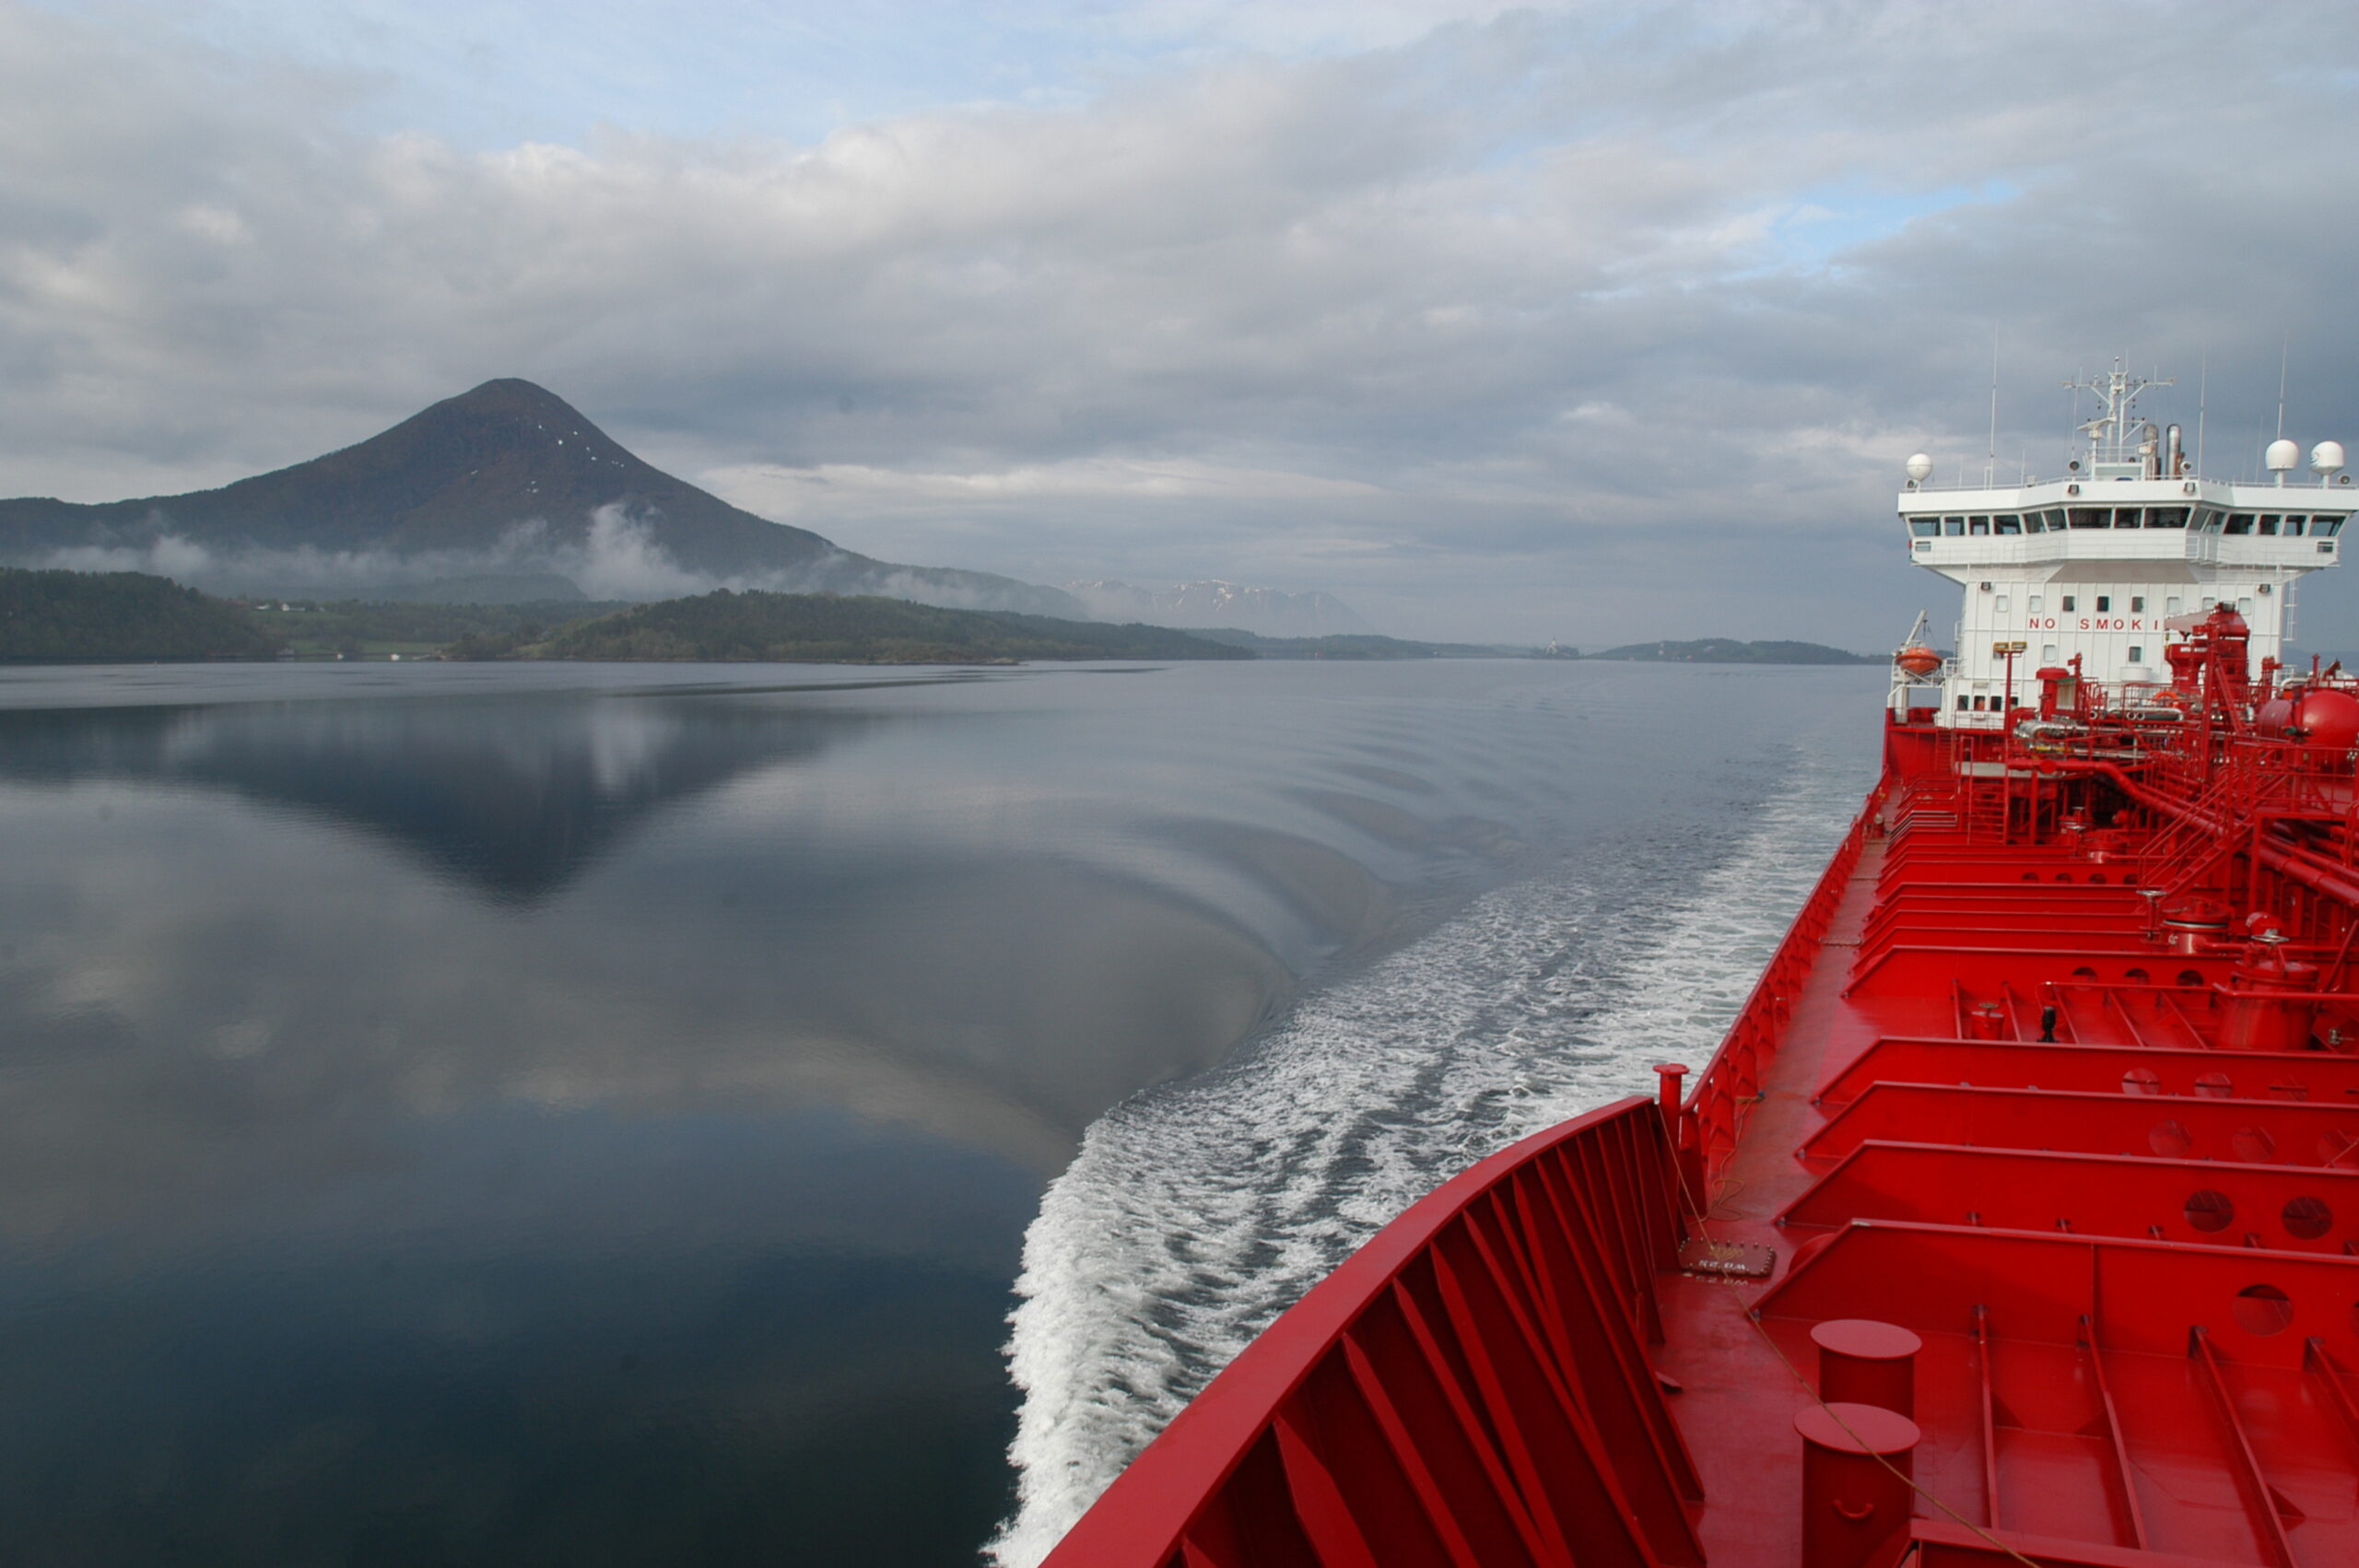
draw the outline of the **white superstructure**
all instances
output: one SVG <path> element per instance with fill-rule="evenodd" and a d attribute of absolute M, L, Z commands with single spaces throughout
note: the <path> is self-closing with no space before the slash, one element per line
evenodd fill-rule
<path fill-rule="evenodd" d="M 2312 451 L 2309 475 L 2289 481 L 2302 456 L 2295 443 L 2280 439 L 2268 451 L 2272 484 L 2233 484 L 2200 477 L 2174 424 L 2165 431 L 2134 415 L 2133 402 L 2147 384 L 2118 369 L 2091 383 L 2104 412 L 2082 427 L 2089 446 L 2062 479 L 2011 486 L 1935 487 L 1930 459 L 1912 456 L 1898 508 L 1912 561 L 1965 586 L 1954 658 L 1907 701 L 1930 707 L 1929 688 L 1939 687 L 1941 723 L 1996 729 L 2008 708 L 2008 648 L 2013 645 L 2014 703 L 2037 691 L 2032 672 L 2080 658 L 2082 673 L 2107 685 L 2167 681 L 2165 621 L 2227 603 L 2248 622 L 2252 661 L 2281 657 L 2294 582 L 2302 574 L 2338 563 L 2342 525 L 2359 504 L 2338 442 L 2321 442 Z"/>

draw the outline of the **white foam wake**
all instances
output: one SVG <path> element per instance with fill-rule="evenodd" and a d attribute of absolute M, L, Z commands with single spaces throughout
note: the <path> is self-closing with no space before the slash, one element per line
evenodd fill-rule
<path fill-rule="evenodd" d="M 1861 782 L 1849 761 L 1807 755 L 1734 851 L 1666 898 L 1662 882 L 1689 869 L 1636 861 L 1496 890 L 1430 936 L 1304 1002 L 1283 1026 L 1224 1071 L 1138 1095 L 1095 1123 L 1027 1232 L 1008 1356 L 1023 1401 L 1011 1457 L 1018 1470 L 1018 1509 L 987 1550 L 1003 1568 L 1031 1568 L 1133 1457 L 1239 1348 L 1393 1215 L 1449 1175 L 1512 1141 L 1617 1095 L 1651 1090 L 1654 1061 L 1700 1063 L 1716 1045 L 1855 809 Z"/>

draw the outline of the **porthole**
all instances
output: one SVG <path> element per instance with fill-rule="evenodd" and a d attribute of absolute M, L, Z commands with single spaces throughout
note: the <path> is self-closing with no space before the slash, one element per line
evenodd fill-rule
<path fill-rule="evenodd" d="M 2145 984 L 2150 981 L 2150 974 L 2142 967 L 2133 966 L 2125 973 L 2125 978 L 2129 983 Z"/>
<path fill-rule="evenodd" d="M 2091 884 L 2106 884 L 2108 879 L 2103 872 L 2094 872 L 2089 876 L 2088 880 Z"/>
<path fill-rule="evenodd" d="M 2151 1129 L 2148 1137 L 2150 1151 L 2156 1155 L 2164 1157 L 2176 1157 L 2186 1154 L 2191 1146 L 2191 1140 L 2184 1125 L 2176 1120 L 2165 1120 L 2157 1123 Z"/>
<path fill-rule="evenodd" d="M 2274 1140 L 2263 1128 L 2248 1126 L 2239 1129 L 2231 1138 L 2231 1147 L 2236 1160 L 2249 1164 L 2266 1163 L 2272 1158 L 2274 1152 Z"/>
<path fill-rule="evenodd" d="M 2184 1213 L 2189 1224 L 2198 1231 L 2209 1234 L 2224 1231 L 2234 1222 L 2236 1205 L 2227 1195 L 2214 1189 L 2201 1189 L 2189 1195 L 2184 1206 Z"/>
<path fill-rule="evenodd" d="M 2184 987 L 2202 987 L 2205 983 L 2204 977 L 2201 972 L 2184 968 L 2177 976 L 2177 985 Z"/>
<path fill-rule="evenodd" d="M 2121 1079 L 2123 1093 L 2132 1094 L 2157 1095 L 2163 1093 L 2159 1075 L 2151 1068 L 2134 1067 L 2125 1071 Z"/>
<path fill-rule="evenodd" d="M 2306 1101 L 2308 1097 L 2307 1086 L 2300 1081 L 2287 1079 L 2272 1082 L 2269 1087 L 2269 1094 L 2274 1098 L 2292 1101 Z"/>
<path fill-rule="evenodd" d="M 2291 1325 L 2294 1314 L 2292 1302 L 2282 1290 L 2265 1283 L 2256 1283 L 2239 1292 L 2232 1304 L 2232 1311 L 2236 1324 L 2248 1332 L 2259 1336 L 2274 1335 Z"/>
<path fill-rule="evenodd" d="M 2074 978 L 2084 978 L 2093 980 L 2096 978 L 2096 972 L 2092 966 L 2083 965 L 2074 968 L 2071 972 Z"/>
<path fill-rule="evenodd" d="M 2326 1235 L 2334 1223 L 2331 1209 L 2318 1197 L 2304 1195 L 2289 1199 L 2280 1214 L 2285 1231 L 2299 1239 L 2315 1240 Z"/>
<path fill-rule="evenodd" d="M 2201 1073 L 2194 1081 L 2193 1088 L 2198 1095 L 2215 1098 L 2227 1098 L 2233 1096 L 2233 1082 L 2225 1074 L 2215 1071 Z"/>

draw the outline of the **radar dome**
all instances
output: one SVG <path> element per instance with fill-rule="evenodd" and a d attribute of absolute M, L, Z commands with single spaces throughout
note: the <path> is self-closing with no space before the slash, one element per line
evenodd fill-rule
<path fill-rule="evenodd" d="M 2264 461 L 2265 467 L 2273 472 L 2283 472 L 2293 469 L 2300 460 L 2299 446 L 2292 439 L 2280 438 L 2270 444 L 2265 452 Z"/>
<path fill-rule="evenodd" d="M 2313 448 L 2310 458 L 2310 465 L 2313 471 L 2322 475 L 2330 474 L 2345 467 L 2345 451 L 2341 442 L 2329 440 L 2319 442 Z"/>
<path fill-rule="evenodd" d="M 1905 472 L 1911 480 L 1921 483 L 1930 478 L 1934 470 L 1933 461 L 1927 453 L 1919 452 L 1911 455 L 1906 462 Z"/>

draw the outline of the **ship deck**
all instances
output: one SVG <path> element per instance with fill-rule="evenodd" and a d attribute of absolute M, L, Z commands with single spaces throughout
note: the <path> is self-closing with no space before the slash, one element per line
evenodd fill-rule
<path fill-rule="evenodd" d="M 1895 1323 L 1919 1334 L 1913 1415 L 1924 1435 L 1912 1455 L 1920 1536 L 1950 1543 L 1948 1559 L 2122 1564 L 2189 1562 L 2318 1565 L 2359 1562 L 2359 1392 L 2344 1370 L 2359 1359 L 2359 1173 L 2336 1164 L 2359 1142 L 2359 1060 L 2330 1053 L 2223 1050 L 2215 959 L 2158 954 L 2135 893 L 2078 856 L 1922 836 L 1898 858 L 1877 837 L 1864 844 L 1702 1226 L 1715 1240 L 1773 1248 L 1778 1258 L 1766 1287 L 1674 1272 L 1661 1276 L 1662 1370 L 1681 1387 L 1672 1400 L 1706 1496 L 1698 1530 L 1709 1563 L 1793 1564 L 1802 1532 L 1802 1452 L 1794 1418 L 1817 1400 L 1817 1322 L 1855 1317 Z M 2041 1043 L 2035 1000 L 2057 998 L 2057 1041 Z"/>

